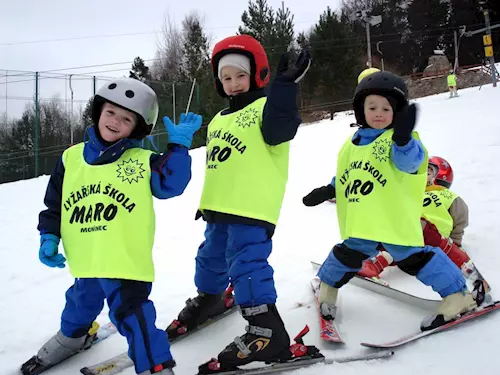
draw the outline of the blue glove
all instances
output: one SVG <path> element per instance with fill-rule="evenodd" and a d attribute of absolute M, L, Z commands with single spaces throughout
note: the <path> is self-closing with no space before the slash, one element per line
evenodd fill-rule
<path fill-rule="evenodd" d="M 164 125 L 169 137 L 168 142 L 181 145 L 189 148 L 191 145 L 194 133 L 201 127 L 202 121 L 202 116 L 191 112 L 187 113 L 182 113 L 180 117 L 180 121 L 178 125 L 176 125 L 171 121 L 169 117 L 165 116 L 163 119 Z"/>
<path fill-rule="evenodd" d="M 50 267 L 64 268 L 66 259 L 63 255 L 58 253 L 58 246 L 60 238 L 52 234 L 45 233 L 41 235 L 40 241 L 41 245 L 39 251 L 39 257 L 41 262 L 46 265 Z"/>

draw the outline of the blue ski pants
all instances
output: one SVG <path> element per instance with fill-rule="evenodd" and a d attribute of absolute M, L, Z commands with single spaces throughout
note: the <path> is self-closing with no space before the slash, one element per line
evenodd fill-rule
<path fill-rule="evenodd" d="M 466 289 L 465 280 L 460 270 L 446 255 L 441 249 L 429 246 L 419 247 L 403 246 L 381 243 L 385 250 L 391 255 L 398 266 L 405 272 L 415 276 L 424 284 L 431 287 L 443 297 Z M 318 272 L 318 277 L 327 284 L 336 287 L 340 287 L 346 283 L 360 271 L 363 261 L 378 254 L 379 250 L 379 242 L 355 238 L 349 238 L 341 244 L 336 245 L 327 258 Z"/>
<path fill-rule="evenodd" d="M 159 329 L 155 326 L 156 312 L 152 301 L 148 299 L 152 287 L 152 283 L 129 280 L 95 278 L 75 279 L 74 284 L 66 291 L 66 304 L 61 316 L 61 332 L 68 337 L 80 337 L 86 334 L 91 325 L 103 308 L 105 298 L 110 311 L 109 315 L 111 320 L 117 328 L 119 333 L 127 338 L 129 348 L 128 354 L 134 363 L 136 372 L 140 373 L 172 359 L 168 337 L 164 330 Z"/>
<path fill-rule="evenodd" d="M 205 234 L 205 241 L 200 245 L 196 258 L 195 284 L 200 291 L 210 294 L 218 294 L 223 292 L 230 282 L 234 288 L 235 303 L 243 307 L 248 307 L 275 303 L 277 298 L 273 276 L 274 271 L 267 260 L 272 250 L 272 242 L 265 228 L 257 226 L 238 224 L 207 223 Z"/>

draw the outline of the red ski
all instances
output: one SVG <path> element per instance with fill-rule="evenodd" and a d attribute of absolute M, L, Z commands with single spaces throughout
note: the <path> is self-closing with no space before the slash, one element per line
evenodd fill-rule
<path fill-rule="evenodd" d="M 463 314 L 458 318 L 446 324 L 430 330 L 426 331 L 420 331 L 403 337 L 395 340 L 379 344 L 367 343 L 361 343 L 362 346 L 373 348 L 393 348 L 401 346 L 408 343 L 433 334 L 447 330 L 467 321 L 471 320 L 486 314 L 500 309 L 500 300 L 493 303 L 484 307 L 479 307 L 477 310 Z"/>
<path fill-rule="evenodd" d="M 325 320 L 322 316 L 319 307 L 318 295 L 320 280 L 316 277 L 311 280 L 311 285 L 315 298 L 318 309 L 318 313 L 320 322 L 320 336 L 322 340 L 331 342 L 345 344 L 341 337 L 335 320 Z"/>

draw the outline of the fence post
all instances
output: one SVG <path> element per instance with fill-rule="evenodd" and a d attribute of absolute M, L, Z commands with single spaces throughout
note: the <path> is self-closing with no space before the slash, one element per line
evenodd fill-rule
<path fill-rule="evenodd" d="M 34 126 L 35 126 L 34 133 L 34 154 L 35 160 L 34 177 L 38 177 L 39 167 L 39 72 L 35 72 L 35 113 Z"/>
<path fill-rule="evenodd" d="M 200 85 L 196 85 L 197 104 L 197 113 L 199 114 L 201 112 L 200 97 Z"/>
<path fill-rule="evenodd" d="M 176 93 L 175 82 L 173 82 L 172 85 L 172 96 L 173 114 L 173 122 L 176 123 L 177 123 L 176 116 L 176 97 L 175 99 Z"/>

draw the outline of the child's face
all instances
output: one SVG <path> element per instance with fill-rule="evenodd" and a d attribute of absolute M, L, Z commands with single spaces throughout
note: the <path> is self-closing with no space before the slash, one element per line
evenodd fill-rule
<path fill-rule="evenodd" d="M 108 142 L 115 142 L 130 136 L 137 123 L 137 118 L 135 114 L 129 111 L 109 103 L 105 103 L 102 108 L 98 126 L 102 138 Z"/>
<path fill-rule="evenodd" d="M 436 174 L 434 167 L 430 164 L 428 165 L 427 174 L 427 185 L 431 185 L 434 183 L 434 179 Z"/>
<path fill-rule="evenodd" d="M 366 121 L 369 126 L 375 129 L 384 129 L 392 123 L 393 119 L 393 111 L 392 107 L 389 102 L 385 97 L 377 95 L 370 95 L 365 98 L 364 104 L 364 112 Z"/>
<path fill-rule="evenodd" d="M 250 76 L 245 72 L 237 68 L 231 66 L 227 66 L 222 69 L 221 74 L 221 80 L 225 94 L 229 96 L 233 96 L 242 93 L 248 92 L 250 88 Z"/>

